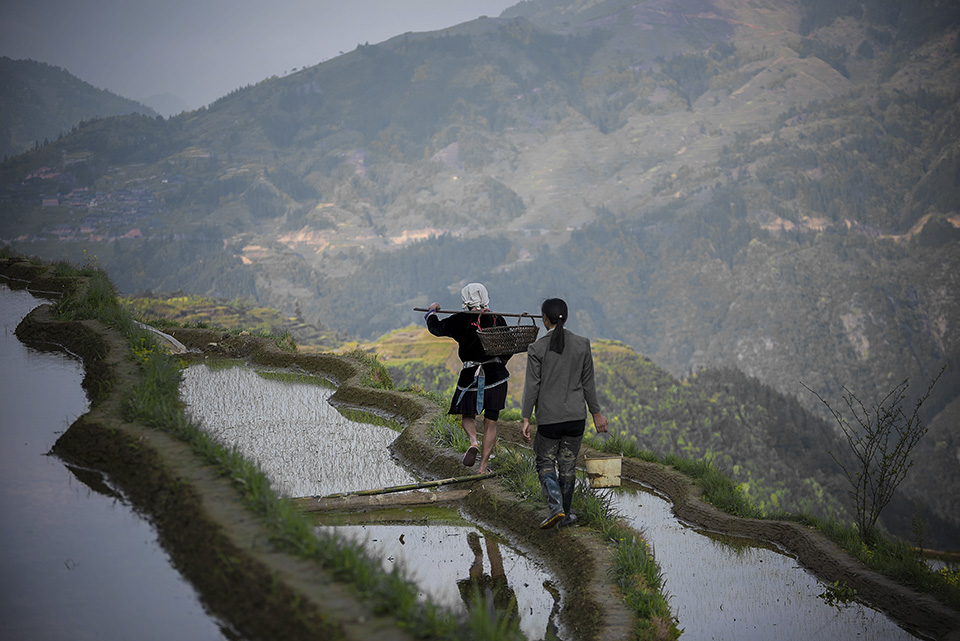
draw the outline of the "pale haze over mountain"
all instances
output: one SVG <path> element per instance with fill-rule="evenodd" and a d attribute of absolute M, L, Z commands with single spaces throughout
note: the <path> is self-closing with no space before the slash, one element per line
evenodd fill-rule
<path fill-rule="evenodd" d="M 22 0 L 0 3 L 0 55 L 16 59 L 30 59 L 61 67 L 92 85 L 146 103 L 164 115 L 204 106 L 237 88 L 302 67 L 315 65 L 365 43 L 374 44 L 404 32 L 442 29 L 483 15 L 496 16 L 517 0 L 321 0 L 278 0 L 269 4 L 252 0 L 171 0 L 161 3 L 90 0 L 80 3 L 67 0 Z"/>

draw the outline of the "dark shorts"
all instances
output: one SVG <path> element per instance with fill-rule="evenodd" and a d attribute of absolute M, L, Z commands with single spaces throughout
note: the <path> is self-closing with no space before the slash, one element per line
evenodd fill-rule
<path fill-rule="evenodd" d="M 483 415 L 490 420 L 498 420 L 500 411 L 505 407 L 508 383 L 506 381 L 491 388 L 486 388 L 484 394 Z M 457 389 L 454 393 L 448 414 L 473 416 L 477 414 L 476 410 L 477 404 L 477 393 L 475 389 L 466 391 L 461 397 L 461 390 Z"/>

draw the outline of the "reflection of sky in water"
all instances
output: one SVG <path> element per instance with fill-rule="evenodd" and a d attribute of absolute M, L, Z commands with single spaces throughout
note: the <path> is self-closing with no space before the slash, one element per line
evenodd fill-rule
<path fill-rule="evenodd" d="M 83 367 L 76 359 L 59 352 L 42 352 L 27 347 L 14 336 L 15 327 L 30 310 L 44 302 L 23 291 L 12 291 L 0 282 L 0 548 L 0 640 L 155 639 L 215 640 L 238 637 L 205 611 L 193 587 L 175 569 L 149 521 L 132 509 L 98 472 L 65 465 L 59 458 L 47 455 L 58 437 L 76 417 L 86 411 L 89 405 L 81 386 Z"/>
<path fill-rule="evenodd" d="M 764 548 L 754 547 L 733 547 L 710 538 L 680 524 L 673 515 L 670 503 L 648 492 L 609 491 L 615 507 L 635 529 L 644 530 L 646 540 L 653 546 L 656 559 L 663 572 L 671 609 L 678 618 L 683 640 L 782 640 L 843 639 L 898 640 L 915 638 L 878 611 L 855 603 L 840 609 L 826 604 L 819 596 L 827 587 L 800 567 L 795 559 Z"/>
<path fill-rule="evenodd" d="M 475 556 L 468 543 L 468 534 L 479 531 L 472 527 L 449 525 L 377 525 L 318 527 L 319 532 L 334 532 L 338 535 L 364 544 L 371 555 L 382 559 L 386 570 L 399 566 L 421 588 L 421 597 L 427 597 L 436 605 L 465 613 L 466 608 L 458 583 L 468 579 Z M 543 587 L 552 577 L 535 563 L 501 541 L 492 534 L 480 532 L 483 573 L 489 576 L 499 574 L 491 564 L 498 552 L 502 562 L 503 574 L 517 601 L 521 630 L 529 640 L 545 639 L 548 628 L 556 625 L 554 596 Z"/>
<path fill-rule="evenodd" d="M 322 495 L 413 483 L 417 480 L 393 460 L 387 447 L 398 434 L 389 428 L 350 421 L 327 402 L 334 391 L 316 384 L 274 381 L 260 376 L 253 370 L 243 367 L 212 369 L 204 365 L 193 365 L 185 370 L 180 392 L 189 416 L 220 442 L 228 446 L 235 446 L 244 457 L 259 464 L 278 494 L 294 497 Z"/>

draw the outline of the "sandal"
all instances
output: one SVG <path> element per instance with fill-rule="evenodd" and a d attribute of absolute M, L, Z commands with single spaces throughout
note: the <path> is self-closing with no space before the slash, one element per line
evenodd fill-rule
<path fill-rule="evenodd" d="M 467 467 L 472 467 L 476 460 L 479 449 L 475 446 L 470 446 L 464 456 L 462 460 L 463 465 Z"/>

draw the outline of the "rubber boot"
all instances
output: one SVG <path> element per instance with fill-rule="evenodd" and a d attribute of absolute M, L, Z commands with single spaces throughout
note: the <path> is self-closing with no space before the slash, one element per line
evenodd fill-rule
<path fill-rule="evenodd" d="M 572 502 L 575 486 L 575 477 L 570 479 L 563 477 L 559 477 L 559 488 L 561 493 L 563 510 L 565 515 L 560 524 L 561 527 L 566 527 L 575 524 L 577 520 L 577 516 L 572 513 Z"/>
<path fill-rule="evenodd" d="M 546 474 L 541 477 L 541 484 L 544 496 L 547 502 L 549 511 L 549 516 L 539 525 L 543 529 L 547 529 L 552 527 L 562 520 L 565 516 L 562 503 L 562 497 L 557 476 L 556 474 Z"/>

